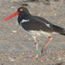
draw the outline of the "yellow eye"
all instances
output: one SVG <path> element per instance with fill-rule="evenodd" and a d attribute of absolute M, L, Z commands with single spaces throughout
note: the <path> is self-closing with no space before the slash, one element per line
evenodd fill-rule
<path fill-rule="evenodd" d="M 22 12 L 23 10 L 21 7 L 20 11 Z"/>

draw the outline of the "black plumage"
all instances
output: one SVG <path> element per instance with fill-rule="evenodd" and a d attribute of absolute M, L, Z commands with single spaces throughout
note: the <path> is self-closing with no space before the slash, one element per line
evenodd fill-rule
<path fill-rule="evenodd" d="M 44 18 L 39 16 L 34 16 L 29 13 L 28 9 L 24 7 L 21 7 L 17 9 L 19 10 L 10 16 L 4 19 L 3 22 L 4 22 L 12 18 L 17 15 L 18 15 L 18 21 L 19 25 L 23 28 L 24 31 L 26 31 L 31 34 L 34 40 L 35 47 L 36 51 L 36 55 L 35 58 L 38 58 L 38 47 L 37 36 L 42 36 L 40 35 L 44 36 L 44 35 L 48 37 L 48 41 L 47 42 L 43 47 L 41 51 L 41 54 L 43 54 L 44 50 L 45 50 L 52 39 L 52 33 L 56 32 L 57 33 L 62 34 L 60 35 L 65 35 L 65 29 L 56 25 L 53 24 L 48 21 Z"/>
<path fill-rule="evenodd" d="M 42 17 L 36 16 L 31 15 L 28 10 L 27 8 L 23 7 L 22 7 L 21 6 L 18 10 L 19 14 L 18 19 L 18 23 L 27 31 L 33 30 L 36 31 L 42 31 L 50 33 L 56 32 L 62 34 L 60 35 L 65 35 L 65 29 L 55 25 L 51 23 Z M 24 20 L 30 20 L 26 22 L 21 22 Z M 20 9 L 22 8 L 23 9 L 23 12 L 20 12 Z"/>

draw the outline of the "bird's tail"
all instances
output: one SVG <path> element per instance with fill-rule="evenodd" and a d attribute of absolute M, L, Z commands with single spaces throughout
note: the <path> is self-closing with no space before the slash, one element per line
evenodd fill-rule
<path fill-rule="evenodd" d="M 65 29 L 61 27 L 54 25 L 52 27 L 54 31 L 55 32 L 56 32 L 62 35 L 65 35 Z"/>

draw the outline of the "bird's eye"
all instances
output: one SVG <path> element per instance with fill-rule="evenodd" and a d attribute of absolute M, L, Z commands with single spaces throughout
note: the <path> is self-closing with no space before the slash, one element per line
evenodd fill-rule
<path fill-rule="evenodd" d="M 24 10 L 21 8 L 20 11 L 21 12 Z"/>

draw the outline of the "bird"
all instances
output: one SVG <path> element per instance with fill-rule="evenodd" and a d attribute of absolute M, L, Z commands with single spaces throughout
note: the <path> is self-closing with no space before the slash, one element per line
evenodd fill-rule
<path fill-rule="evenodd" d="M 41 51 L 41 54 L 43 54 L 45 48 L 46 49 L 48 45 L 52 40 L 52 34 L 54 33 L 58 33 L 62 35 L 65 35 L 65 29 L 61 27 L 54 24 L 53 24 L 44 18 L 40 16 L 38 16 L 32 15 L 26 7 L 19 7 L 17 11 L 4 19 L 2 22 L 5 22 L 9 20 L 18 15 L 18 20 L 17 18 L 18 22 L 18 25 L 19 23 L 20 27 L 22 27 L 24 32 L 26 32 L 26 34 L 30 34 L 34 41 L 35 49 L 35 58 L 37 59 L 39 56 L 38 45 L 39 47 L 37 38 L 43 36 L 44 38 L 44 36 L 48 38 L 47 42 L 44 46 L 43 44 L 43 47 Z"/>

